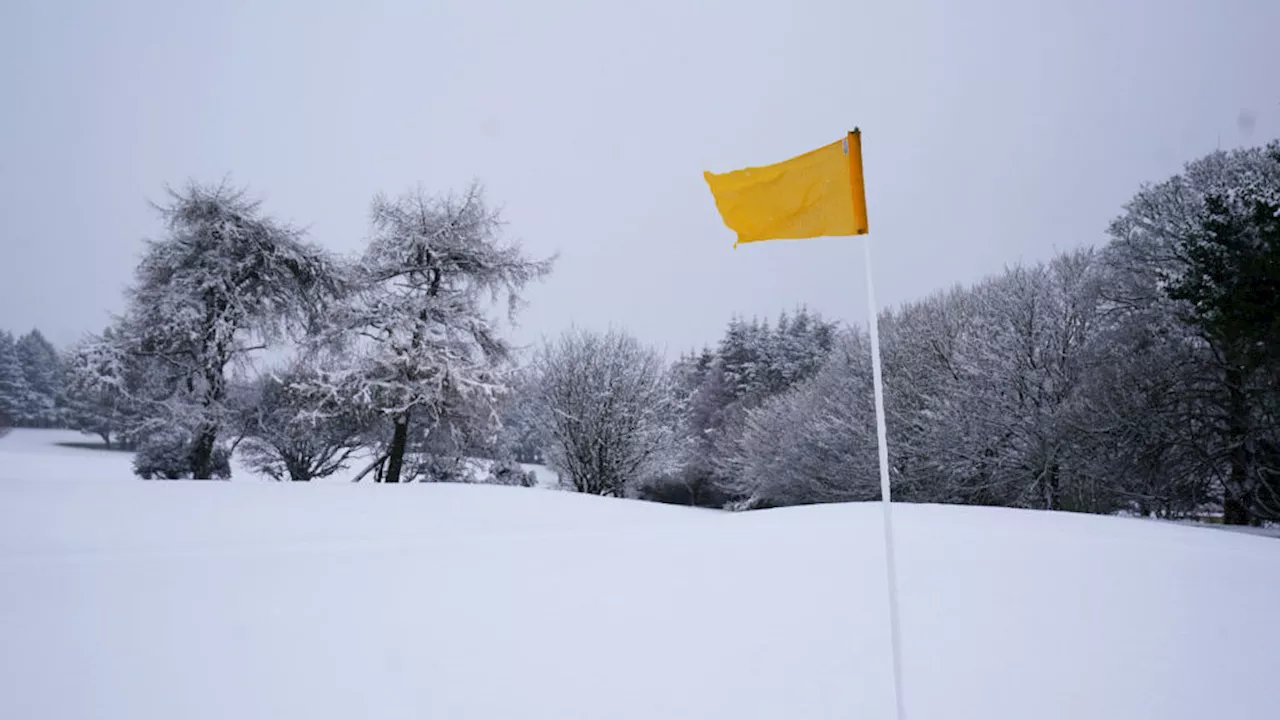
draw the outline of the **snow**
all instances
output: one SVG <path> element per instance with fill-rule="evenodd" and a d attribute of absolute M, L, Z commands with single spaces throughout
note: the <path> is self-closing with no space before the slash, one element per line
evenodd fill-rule
<path fill-rule="evenodd" d="M 0 443 L 0 718 L 148 719 L 199 718 L 679 719 L 892 718 L 893 709 L 879 506 L 848 504 L 729 514 L 523 488 L 436 485 L 376 486 L 368 483 L 142 482 L 128 476 L 129 455 L 49 446 L 53 433 L 14 431 Z M 984 508 L 898 505 L 896 511 L 907 711 L 911 718 L 1143 718 L 1274 718 L 1271 687 L 1280 639 L 1280 544 L 1274 539 L 1130 519 Z"/>
<path fill-rule="evenodd" d="M 101 446 L 101 439 L 77 431 L 17 429 L 0 442 L 0 482 L 36 478 L 59 480 L 88 478 L 129 482 L 137 481 L 132 469 L 133 453 L 71 446 L 78 445 Z M 313 481 L 317 484 L 348 483 L 374 459 L 366 452 L 356 452 L 350 459 L 347 467 L 329 477 Z M 521 464 L 522 470 L 534 473 L 540 488 L 559 489 L 559 477 L 545 465 Z M 233 458 L 233 481 L 261 482 L 270 478 L 254 472 L 241 462 L 238 453 Z M 486 474 L 477 470 L 481 478 Z M 370 482 L 367 475 L 364 482 Z"/>

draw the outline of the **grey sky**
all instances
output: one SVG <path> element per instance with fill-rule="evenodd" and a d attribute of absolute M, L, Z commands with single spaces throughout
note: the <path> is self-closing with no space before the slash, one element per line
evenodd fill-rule
<path fill-rule="evenodd" d="M 312 239 L 338 251 L 355 251 L 366 235 L 368 202 L 376 191 L 461 189 L 473 176 L 483 181 L 516 235 L 536 254 L 562 253 L 555 274 L 533 291 L 517 337 L 525 341 L 578 324 L 623 326 L 672 353 L 716 340 L 732 313 L 770 315 L 803 302 L 831 317 L 860 322 L 865 312 L 861 240 L 833 239 L 753 244 L 734 250 L 700 173 L 779 161 L 862 128 L 879 304 L 892 305 L 1068 248 L 1102 241 L 1106 225 L 1141 182 L 1161 180 L 1201 153 L 1280 137 L 1279 2 L 1118 0 L 881 2 L 750 0 L 325 2 L 89 2 L 10 0 L 0 9 L 0 327 L 21 332 L 38 325 L 59 345 L 102 326 L 119 302 L 144 238 L 160 229 L 145 201 L 161 197 L 164 184 L 229 177 L 264 198 L 268 212 L 311 228 Z"/>

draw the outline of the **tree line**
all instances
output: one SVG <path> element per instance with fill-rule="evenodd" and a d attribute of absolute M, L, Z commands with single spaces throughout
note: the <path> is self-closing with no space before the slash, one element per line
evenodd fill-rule
<path fill-rule="evenodd" d="M 525 286 L 550 274 L 554 258 L 533 259 L 501 235 L 499 219 L 476 186 L 460 196 L 374 198 L 369 243 L 356 258 L 335 258 L 267 215 L 239 189 L 195 185 L 159 207 L 168 234 L 147 246 L 120 318 L 60 356 L 35 332 L 18 340 L 0 333 L 0 409 L 18 424 L 69 426 L 138 447 L 135 468 L 141 477 L 227 477 L 233 450 L 257 471 L 278 479 L 306 480 L 331 474 L 359 460 L 357 480 L 532 483 L 521 463 L 545 463 L 576 491 L 739 510 L 879 497 L 869 341 L 865 331 L 798 308 L 770 320 L 734 318 L 717 344 L 671 361 L 623 331 L 572 329 L 529 350 L 512 347 L 495 315 L 515 320 Z M 1106 242 L 950 289 L 880 314 L 892 484 L 901 500 L 1184 517 L 1218 514 L 1235 525 L 1280 519 L 1280 142 L 1206 155 L 1165 181 L 1142 186 L 1110 226 Z M 255 356 L 267 348 L 287 348 L 288 359 L 263 368 Z"/>

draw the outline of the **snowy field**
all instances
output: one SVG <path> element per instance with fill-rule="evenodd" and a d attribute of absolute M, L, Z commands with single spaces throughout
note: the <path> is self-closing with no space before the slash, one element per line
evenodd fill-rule
<path fill-rule="evenodd" d="M 15 429 L 7 437 L 0 434 L 0 480 L 32 478 L 69 479 L 87 478 L 130 481 L 137 479 L 132 470 L 133 453 L 103 450 L 101 438 L 70 430 L 45 430 Z M 371 458 L 358 453 L 351 459 L 350 466 L 329 477 L 313 481 L 319 483 L 348 483 L 364 469 Z M 238 454 L 232 460 L 232 482 L 248 481 L 252 482 L 271 481 L 269 477 L 254 473 L 240 462 Z M 558 477 L 543 465 L 522 465 L 523 469 L 534 472 L 540 487 L 551 489 L 558 485 Z M 372 474 L 365 476 L 363 482 L 371 482 Z M 80 447 L 85 445 L 100 446 L 96 449 Z"/>
<path fill-rule="evenodd" d="M 879 507 L 861 504 L 727 514 L 529 489 L 474 486 L 135 481 L 126 454 L 53 447 L 57 434 L 19 431 L 0 439 L 0 718 L 93 718 L 98 720 L 435 718 L 496 720 L 893 718 Z M 911 719 L 1277 718 L 1274 683 L 1280 662 L 1280 543 L 1273 539 L 1137 520 L 967 507 L 897 506 L 907 709 Z"/>

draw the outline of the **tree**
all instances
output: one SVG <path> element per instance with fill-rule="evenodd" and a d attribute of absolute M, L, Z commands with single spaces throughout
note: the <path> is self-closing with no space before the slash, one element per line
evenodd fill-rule
<path fill-rule="evenodd" d="M 925 500 L 1064 509 L 1094 509 L 1095 496 L 1082 490 L 1089 484 L 1079 465 L 1077 411 L 1083 378 L 1088 375 L 1086 351 L 1096 320 L 1095 264 L 1091 250 L 1062 254 L 1047 264 L 1012 268 L 969 289 L 954 289 L 889 314 L 882 326 L 892 478 L 906 484 L 903 495 Z"/>
<path fill-rule="evenodd" d="M 1072 450 L 1078 440 L 1072 417 L 1084 369 L 1083 352 L 1089 339 L 1095 315 L 1091 280 L 1092 252 L 1087 250 L 1056 257 L 1049 265 L 1013 269 L 981 290 L 978 301 L 984 305 L 981 333 L 974 336 L 974 356 L 981 373 L 970 378 L 970 386 L 978 391 L 978 416 L 993 434 L 1001 468 L 993 477 L 999 492 L 1013 505 L 1064 510 L 1073 477 Z"/>
<path fill-rule="evenodd" d="M 17 351 L 15 342 L 11 334 L 6 331 L 0 331 L 0 418 L 5 420 L 4 424 L 10 427 L 19 424 L 24 414 L 24 409 L 30 390 Z"/>
<path fill-rule="evenodd" d="M 676 395 L 682 409 L 679 423 L 682 447 L 679 473 L 669 487 L 655 488 L 657 497 L 668 499 L 682 498 L 692 504 L 725 505 L 727 489 L 741 486 L 731 473 L 729 460 L 738 453 L 748 411 L 814 376 L 832 351 L 838 334 L 837 325 L 802 307 L 792 314 L 782 313 L 772 328 L 767 322 L 732 319 L 718 345 L 697 355 L 681 358 L 674 366 Z"/>
<path fill-rule="evenodd" d="M 63 393 L 62 386 L 63 382 L 60 358 L 56 350 L 39 331 L 34 329 L 16 342 L 15 349 L 26 381 L 27 395 L 23 402 L 21 420 L 24 425 L 35 427 L 54 427 L 60 424 L 60 406 Z"/>
<path fill-rule="evenodd" d="M 1177 249 L 1186 262 L 1186 272 L 1167 275 L 1167 296 L 1188 306 L 1182 320 L 1197 330 L 1215 351 L 1215 359 L 1221 364 L 1225 406 L 1225 443 L 1230 469 L 1224 485 L 1224 511 L 1226 522 L 1243 524 L 1262 518 L 1280 518 L 1280 469 L 1271 450 L 1280 438 L 1280 426 L 1275 415 L 1280 369 L 1280 171 L 1274 183 L 1262 188 L 1244 188 L 1230 198 L 1215 194 L 1206 196 L 1202 231 L 1178 238 Z M 1276 144 L 1274 160 L 1280 165 L 1280 144 Z"/>
<path fill-rule="evenodd" d="M 723 460 L 729 467 L 725 474 L 733 479 L 730 489 L 745 500 L 744 507 L 767 507 L 826 502 L 870 500 L 880 496 L 869 339 L 863 333 L 848 333 L 815 377 L 771 399 L 748 413 L 745 430 L 734 451 Z"/>
<path fill-rule="evenodd" d="M 212 477 L 215 451 L 227 417 L 227 369 L 290 330 L 302 328 L 314 320 L 325 299 L 338 288 L 337 272 L 325 253 L 302 239 L 302 232 L 262 215 L 260 204 L 247 198 L 244 190 L 194 184 L 181 193 L 170 191 L 170 204 L 157 207 L 167 227 L 167 238 L 149 242 L 128 294 L 128 313 L 123 329 L 131 352 L 157 361 L 165 374 L 150 391 L 148 409 L 160 411 L 152 427 L 181 430 L 191 454 L 190 463 L 193 478 Z"/>
<path fill-rule="evenodd" d="M 1192 516 L 1210 501 L 1214 466 L 1204 463 L 1211 453 L 1204 418 L 1195 413 L 1199 362 L 1189 329 L 1170 316 L 1131 317 L 1104 303 L 1100 315 L 1100 327 L 1087 351 L 1089 372 L 1084 382 L 1076 421 L 1081 430 L 1076 449 L 1100 503 L 1095 509 L 1126 509 L 1145 516 L 1172 518 Z"/>
<path fill-rule="evenodd" d="M 653 478 L 671 472 L 676 412 L 669 376 L 661 356 L 632 337 L 614 329 L 602 334 L 576 328 L 545 344 L 535 362 L 541 423 L 547 434 L 548 458 L 552 467 L 563 474 L 577 492 L 622 497 Z"/>
<path fill-rule="evenodd" d="M 349 369 L 321 374 L 317 386 L 388 418 L 392 426 L 383 481 L 401 481 L 413 424 L 424 437 L 443 425 L 451 408 L 486 407 L 489 421 L 497 422 L 492 407 L 506 387 L 500 372 L 507 364 L 512 350 L 486 312 L 486 301 L 507 300 L 508 319 L 514 321 L 525 285 L 550 273 L 552 261 L 527 259 L 518 244 L 501 240 L 499 215 L 485 204 L 481 188 L 474 184 L 463 197 L 428 197 L 417 191 L 395 199 L 375 198 L 372 208 L 373 234 L 365 253 L 353 271 L 351 291 L 330 319 L 328 329 L 317 338 L 319 346 L 342 347 L 354 360 Z"/>
<path fill-rule="evenodd" d="M 351 455 L 360 448 L 369 420 L 356 408 L 339 403 L 332 397 L 316 396 L 313 392 L 316 370 L 302 363 L 296 363 L 278 374 L 264 375 L 249 387 L 250 394 L 238 426 L 245 438 L 241 445 L 242 459 L 251 468 L 276 480 L 307 481 L 328 476 L 344 468 Z"/>
<path fill-rule="evenodd" d="M 130 353 L 128 348 L 121 342 L 119 331 L 109 326 L 99 335 L 88 335 L 68 352 L 65 365 L 66 401 L 65 420 L 72 429 L 101 437 L 109 449 L 115 441 L 129 446 L 144 419 L 140 398 L 143 388 L 143 359 Z"/>
<path fill-rule="evenodd" d="M 984 372 L 974 356 L 974 343 L 982 320 L 973 288 L 956 287 L 882 314 L 879 325 L 881 331 L 891 478 L 894 496 L 932 502 L 981 502 L 988 499 L 980 489 L 985 483 L 992 451 L 989 434 L 979 418 L 975 380 L 980 381 Z"/>
<path fill-rule="evenodd" d="M 1192 471 L 1217 482 L 1226 523 L 1245 524 L 1280 515 L 1280 475 L 1274 450 L 1280 440 L 1276 413 L 1280 367 L 1277 356 L 1276 293 L 1280 286 L 1275 213 L 1280 205 L 1280 142 L 1265 147 L 1214 153 L 1188 164 L 1183 172 L 1160 184 L 1142 188 L 1111 226 L 1107 257 L 1119 282 L 1112 289 L 1112 302 L 1133 318 L 1171 317 L 1192 331 L 1183 341 L 1195 357 L 1194 371 L 1185 375 L 1184 396 L 1191 401 L 1171 408 L 1171 425 L 1199 422 L 1202 432 L 1184 457 L 1197 458 Z"/>
<path fill-rule="evenodd" d="M 532 373 L 527 366 L 521 366 L 513 373 L 510 380 L 510 391 L 502 398 L 498 411 L 502 426 L 496 451 L 499 458 L 527 464 L 541 464 L 545 461 L 543 443 L 538 423 L 536 389 Z"/>

